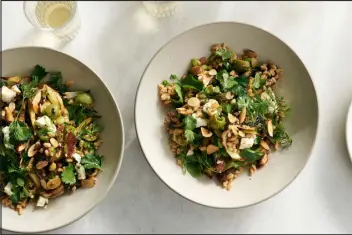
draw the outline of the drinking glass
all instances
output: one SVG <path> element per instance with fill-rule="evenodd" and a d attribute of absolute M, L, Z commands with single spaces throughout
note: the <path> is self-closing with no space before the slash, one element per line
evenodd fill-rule
<path fill-rule="evenodd" d="M 77 1 L 24 1 L 23 9 L 27 19 L 35 28 L 42 30 L 51 32 L 58 37 L 61 41 L 65 42 L 71 40 L 77 35 L 81 25 L 80 17 L 79 17 L 77 9 Z"/>
<path fill-rule="evenodd" d="M 166 17 L 172 15 L 177 9 L 180 4 L 180 2 L 178 1 L 143 1 L 143 5 L 144 5 L 148 13 L 154 16 L 159 17 Z"/>

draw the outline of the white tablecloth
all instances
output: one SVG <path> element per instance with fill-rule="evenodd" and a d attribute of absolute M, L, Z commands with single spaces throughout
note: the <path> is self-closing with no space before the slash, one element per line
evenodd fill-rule
<path fill-rule="evenodd" d="M 352 233 L 352 166 L 347 153 L 344 133 L 347 109 L 352 97 L 352 2 L 186 2 L 172 18 L 156 19 L 146 14 L 140 2 L 78 2 L 82 23 L 82 27 L 77 37 L 71 42 L 59 49 L 77 58 L 97 72 L 105 81 L 113 93 L 123 114 L 126 133 L 126 149 L 122 168 L 115 184 L 105 200 L 86 216 L 78 221 L 52 233 L 243 233 Z M 256 25 L 271 32 L 280 38 L 296 51 L 307 67 L 314 80 L 318 92 L 320 120 L 317 140 L 309 163 L 298 178 L 285 190 L 274 198 L 253 207 L 235 210 L 225 210 L 213 209 L 194 204 L 176 194 L 163 184 L 149 166 L 142 153 L 137 140 L 133 120 L 134 99 L 138 82 L 145 67 L 155 52 L 166 42 L 180 33 L 195 26 L 216 21 L 237 21 Z M 48 46 L 49 41 L 42 40 L 24 16 L 21 2 L 2 2 L 2 49 L 26 45 L 37 45 Z"/>

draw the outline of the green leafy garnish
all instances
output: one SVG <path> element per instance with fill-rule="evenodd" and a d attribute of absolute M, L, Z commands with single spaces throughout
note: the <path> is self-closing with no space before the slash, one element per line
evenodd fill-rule
<path fill-rule="evenodd" d="M 63 81 L 62 75 L 61 72 L 50 72 L 49 74 L 50 76 L 48 82 L 46 83 L 54 89 L 61 93 L 62 93 L 66 92 L 68 88 L 66 84 Z"/>
<path fill-rule="evenodd" d="M 74 166 L 71 164 L 69 164 L 69 165 L 65 167 L 64 171 L 62 172 L 61 177 L 62 182 L 66 183 L 64 184 L 68 184 L 72 185 L 76 183 L 76 178 L 74 172 Z"/>
<path fill-rule="evenodd" d="M 183 120 L 184 126 L 185 124 L 185 129 L 188 130 L 194 130 L 196 127 L 196 120 L 193 116 L 189 115 L 187 115 Z"/>
<path fill-rule="evenodd" d="M 13 136 L 16 141 L 23 142 L 27 141 L 32 135 L 32 133 L 25 123 L 19 121 L 15 121 L 11 123 L 9 127 L 10 127 L 10 132 L 12 136 Z"/>
<path fill-rule="evenodd" d="M 244 149 L 240 151 L 240 156 L 246 159 L 247 161 L 252 162 L 259 160 L 263 155 L 263 153 L 257 150 L 248 149 Z"/>
<path fill-rule="evenodd" d="M 261 72 L 257 72 L 259 73 L 256 73 L 253 81 L 253 87 L 257 89 L 261 87 Z"/>
<path fill-rule="evenodd" d="M 183 103 L 183 97 L 182 90 L 181 86 L 177 83 L 175 83 L 175 90 L 179 98 L 178 102 Z"/>
<path fill-rule="evenodd" d="M 233 104 L 229 104 L 225 103 L 220 106 L 222 106 L 222 110 L 226 113 L 232 113 L 234 109 L 234 105 Z"/>
<path fill-rule="evenodd" d="M 185 132 L 185 136 L 188 142 L 191 143 L 194 141 L 195 137 L 195 133 L 191 130 L 186 129 Z"/>
<path fill-rule="evenodd" d="M 47 74 L 46 69 L 39 65 L 36 65 L 34 68 L 34 69 L 31 74 L 32 80 L 36 81 L 38 84 L 43 78 L 44 80 L 44 78 Z"/>
<path fill-rule="evenodd" d="M 199 91 L 203 89 L 203 83 L 195 78 L 194 77 L 193 75 L 189 74 L 185 77 L 185 78 L 180 81 L 183 88 L 199 90 Z"/>
<path fill-rule="evenodd" d="M 66 106 L 69 113 L 69 119 L 71 120 L 75 120 L 76 125 L 78 125 L 86 119 L 86 118 L 91 117 L 99 117 L 96 111 L 90 108 L 75 104 L 71 104 L 71 105 Z"/>
<path fill-rule="evenodd" d="M 161 83 L 165 86 L 171 85 L 170 84 L 170 82 L 166 80 L 165 80 Z"/>
<path fill-rule="evenodd" d="M 206 169 L 213 169 L 212 159 L 211 156 L 207 155 L 206 153 L 204 154 L 198 153 L 200 152 L 195 152 L 193 155 L 189 156 L 183 153 L 178 155 L 177 158 L 181 160 L 182 164 L 182 169 L 183 167 L 184 172 L 188 172 L 192 177 L 197 178 L 201 176 Z"/>
<path fill-rule="evenodd" d="M 101 169 L 102 163 L 102 156 L 101 156 L 94 154 L 87 154 L 82 158 L 80 163 L 84 166 L 85 169 L 93 169 L 98 168 L 96 169 Z"/>
<path fill-rule="evenodd" d="M 216 49 L 215 53 L 217 56 L 221 56 L 222 58 L 222 60 L 227 60 L 231 58 L 232 56 L 232 52 L 226 49 L 222 48 L 217 50 Z"/>

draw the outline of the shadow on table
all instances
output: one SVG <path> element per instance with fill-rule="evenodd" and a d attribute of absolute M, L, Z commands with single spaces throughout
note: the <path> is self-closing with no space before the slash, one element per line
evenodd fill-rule
<path fill-rule="evenodd" d="M 45 47 L 50 48 L 56 50 L 62 50 L 67 44 L 67 42 L 63 42 L 58 39 L 55 35 L 49 32 L 42 31 L 37 29 L 33 28 L 26 34 L 18 44 L 17 46 L 24 47 L 36 46 L 41 47 Z"/>

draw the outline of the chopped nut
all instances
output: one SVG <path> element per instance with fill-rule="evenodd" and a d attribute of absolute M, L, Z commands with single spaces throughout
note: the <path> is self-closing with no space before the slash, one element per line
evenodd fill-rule
<path fill-rule="evenodd" d="M 5 107 L 4 109 L 5 111 L 5 115 L 6 119 L 8 122 L 12 122 L 14 121 L 14 117 L 12 113 L 12 112 L 9 107 Z"/>
<path fill-rule="evenodd" d="M 25 144 L 21 144 L 17 146 L 16 151 L 19 153 L 23 151 L 26 147 Z"/>
<path fill-rule="evenodd" d="M 38 170 L 42 169 L 48 165 L 48 161 L 39 161 L 36 165 L 36 167 Z"/>
<path fill-rule="evenodd" d="M 45 143 L 42 145 L 46 148 L 50 148 L 51 146 L 51 144 L 49 143 Z"/>
<path fill-rule="evenodd" d="M 51 164 L 49 168 L 49 171 L 54 171 L 56 168 L 56 163 L 54 162 L 52 163 Z"/>
<path fill-rule="evenodd" d="M 200 105 L 200 100 L 198 98 L 194 97 L 191 98 L 187 100 L 189 101 L 187 103 L 189 106 L 198 108 Z"/>
<path fill-rule="evenodd" d="M 50 138 L 50 142 L 53 147 L 56 148 L 60 145 L 59 144 L 58 141 L 54 138 Z"/>
<path fill-rule="evenodd" d="M 201 66 L 196 66 L 191 69 L 191 70 L 193 74 L 193 75 L 197 75 L 203 72 L 203 70 Z"/>
<path fill-rule="evenodd" d="M 13 112 L 15 111 L 16 106 L 14 102 L 11 102 L 8 107 L 9 107 L 10 111 Z"/>
<path fill-rule="evenodd" d="M 210 74 L 208 75 L 214 76 L 218 73 L 217 72 L 215 69 L 211 69 L 208 73 Z"/>
<path fill-rule="evenodd" d="M 82 187 L 85 188 L 89 188 L 94 187 L 95 183 L 95 179 L 93 176 L 92 178 L 81 180 Z"/>
<path fill-rule="evenodd" d="M 34 173 L 30 173 L 29 175 L 32 180 L 37 188 L 40 188 L 40 184 L 41 185 L 39 177 L 35 174 Z"/>
<path fill-rule="evenodd" d="M 211 154 L 217 152 L 219 149 L 220 148 L 214 145 L 208 145 L 206 151 L 207 149 L 207 154 Z"/>
<path fill-rule="evenodd" d="M 32 101 L 32 106 L 35 113 L 37 114 L 40 108 L 39 105 L 41 98 L 41 90 L 39 90 L 34 97 Z"/>
<path fill-rule="evenodd" d="M 261 139 L 260 144 L 264 149 L 269 150 L 270 150 L 270 148 L 268 144 L 263 140 L 262 141 Z"/>
<path fill-rule="evenodd" d="M 65 83 L 67 87 L 71 87 L 74 83 L 74 81 L 70 80 L 66 81 Z"/>
<path fill-rule="evenodd" d="M 256 166 L 252 164 L 249 169 L 249 175 L 252 176 L 256 170 Z"/>
<path fill-rule="evenodd" d="M 214 134 L 212 132 L 207 129 L 203 127 L 201 127 L 201 132 L 203 136 L 203 137 L 207 137 L 207 138 L 212 136 Z"/>
<path fill-rule="evenodd" d="M 225 96 L 226 99 L 230 100 L 234 98 L 234 94 L 230 92 L 227 92 Z"/>
<path fill-rule="evenodd" d="M 44 152 L 45 156 L 49 157 L 50 155 L 48 148 L 47 150 L 46 148 Z"/>
<path fill-rule="evenodd" d="M 48 181 L 46 186 L 48 190 L 51 190 L 56 188 L 60 186 L 61 182 L 61 180 L 57 175 L 56 177 Z"/>
<path fill-rule="evenodd" d="M 47 184 L 45 180 L 43 178 L 42 180 L 41 178 L 40 183 L 43 189 L 44 187 L 45 191 L 47 188 Z"/>
<path fill-rule="evenodd" d="M 37 142 L 30 147 L 28 151 L 28 157 L 33 157 L 37 152 L 39 146 L 40 148 L 40 143 L 39 141 Z"/>
<path fill-rule="evenodd" d="M 177 112 L 183 115 L 188 115 L 193 113 L 193 109 L 189 108 L 191 109 L 187 109 L 183 107 L 181 108 L 176 108 Z"/>
<path fill-rule="evenodd" d="M 269 120 L 267 122 L 267 127 L 268 133 L 270 137 L 273 137 L 273 127 L 272 122 L 273 121 Z"/>
<path fill-rule="evenodd" d="M 233 124 L 234 123 L 239 121 L 238 118 L 237 118 L 233 115 L 230 113 L 228 113 L 228 116 L 229 122 Z"/>
<path fill-rule="evenodd" d="M 245 121 L 246 115 L 246 107 L 243 107 L 240 114 L 239 123 L 241 124 Z"/>
<path fill-rule="evenodd" d="M 244 55 L 248 57 L 249 58 L 257 58 L 257 54 L 253 51 L 249 49 L 245 49 L 247 50 L 244 50 Z"/>
<path fill-rule="evenodd" d="M 263 166 L 268 162 L 268 158 L 267 154 L 263 154 L 265 155 L 260 159 L 259 163 L 262 167 Z"/>

